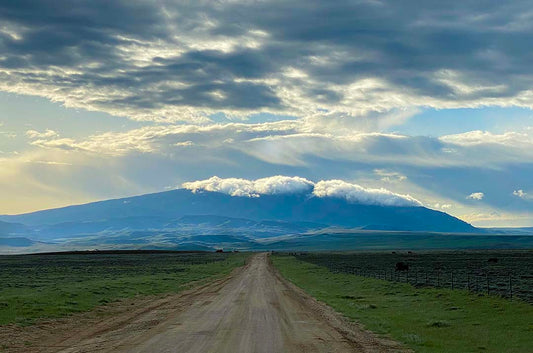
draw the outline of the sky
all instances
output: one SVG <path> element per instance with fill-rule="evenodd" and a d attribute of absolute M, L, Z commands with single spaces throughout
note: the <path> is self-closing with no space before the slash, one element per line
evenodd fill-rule
<path fill-rule="evenodd" d="M 388 195 L 402 195 L 430 208 L 444 211 L 478 226 L 533 226 L 533 49 L 533 10 L 530 1 L 404 1 L 222 0 L 216 1 L 114 0 L 67 1 L 19 0 L 0 2 L 0 214 L 14 214 L 105 199 L 162 191 L 217 177 L 245 180 L 245 185 L 277 175 L 303 178 L 317 189 L 321 181 L 360 186 L 365 190 L 383 190 Z"/>

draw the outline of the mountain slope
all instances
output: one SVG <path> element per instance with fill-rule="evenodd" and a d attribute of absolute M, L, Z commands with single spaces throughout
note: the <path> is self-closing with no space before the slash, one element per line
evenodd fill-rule
<path fill-rule="evenodd" d="M 4 236 L 23 233 L 28 231 L 27 227 L 25 225 L 17 223 L 13 223 L 5 222 L 0 221 L 0 236 Z"/>
<path fill-rule="evenodd" d="M 75 233 L 77 229 L 86 232 L 100 231 L 104 229 L 150 229 L 167 228 L 181 218 L 187 216 L 202 216 L 225 217 L 234 219 L 230 223 L 246 223 L 246 220 L 257 221 L 271 220 L 287 222 L 311 222 L 323 225 L 340 227 L 411 231 L 464 232 L 478 232 L 471 225 L 445 213 L 421 207 L 401 207 L 353 204 L 342 198 L 326 197 L 315 197 L 308 194 L 293 194 L 263 195 L 259 197 L 237 197 L 215 192 L 200 192 L 196 193 L 182 189 L 172 191 L 66 207 L 13 216 L 1 216 L 0 220 L 22 223 L 28 226 L 44 228 L 55 228 L 54 232 L 65 233 Z M 220 219 L 213 218 L 212 222 L 220 223 Z"/>

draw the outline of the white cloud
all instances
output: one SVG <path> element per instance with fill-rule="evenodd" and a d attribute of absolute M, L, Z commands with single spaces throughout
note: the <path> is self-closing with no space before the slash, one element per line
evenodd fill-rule
<path fill-rule="evenodd" d="M 440 138 L 407 136 L 395 133 L 369 132 L 348 128 L 349 124 L 323 124 L 313 120 L 286 120 L 264 123 L 233 123 L 197 125 L 163 125 L 147 126 L 123 132 L 108 132 L 94 135 L 81 139 L 58 137 L 55 132 L 48 130 L 44 132 L 28 132 L 33 138 L 31 145 L 49 149 L 73 150 L 111 156 L 121 156 L 129 154 L 146 153 L 163 155 L 176 154 L 178 148 L 193 146 L 197 149 L 225 151 L 229 153 L 240 152 L 267 163 L 281 165 L 306 166 L 312 158 L 350 162 L 359 162 L 375 164 L 390 163 L 405 165 L 449 167 L 450 166 L 476 166 L 486 168 L 497 168 L 506 163 L 522 163 L 533 160 L 533 143 L 528 147 L 519 148 L 519 142 L 512 137 L 532 133 L 528 130 L 525 132 L 507 133 L 506 137 L 475 132 L 445 136 Z M 375 172 L 384 182 L 398 182 L 405 181 L 405 176 L 397 172 L 378 167 Z M 506 143 L 473 143 L 487 136 Z"/>
<path fill-rule="evenodd" d="M 194 192 L 203 191 L 219 192 L 235 196 L 257 197 L 263 195 L 310 192 L 313 186 L 312 182 L 306 179 L 298 177 L 276 176 L 252 180 L 236 178 L 231 178 L 223 179 L 215 176 L 205 180 L 183 183 L 182 187 L 190 190 Z"/>
<path fill-rule="evenodd" d="M 532 227 L 533 212 L 525 212 L 511 213 L 499 210 L 492 210 L 488 209 L 488 210 L 463 214 L 460 218 L 479 227 Z"/>
<path fill-rule="evenodd" d="M 445 210 L 450 209 L 453 207 L 451 204 L 447 204 L 435 203 L 433 206 L 433 208 Z"/>
<path fill-rule="evenodd" d="M 223 179 L 216 176 L 206 180 L 183 183 L 181 186 L 194 192 L 203 191 L 219 192 L 234 196 L 259 197 L 263 195 L 295 193 L 305 193 L 312 194 L 317 197 L 330 197 L 347 199 L 347 202 L 374 205 L 397 206 L 419 206 L 423 205 L 419 201 L 408 195 L 397 194 L 385 189 L 365 188 L 359 185 L 350 183 L 340 180 L 324 180 L 320 181 L 316 184 L 304 178 L 296 177 L 276 176 L 254 180 L 234 178 Z"/>
<path fill-rule="evenodd" d="M 336 197 L 345 198 L 348 202 L 376 205 L 397 206 L 421 206 L 422 204 L 417 200 L 409 195 L 405 195 L 397 194 L 383 188 L 378 189 L 366 188 L 356 184 L 352 184 L 341 180 L 328 180 L 316 183 L 313 192 L 314 195 L 320 197 Z"/>
<path fill-rule="evenodd" d="M 483 192 L 474 192 L 476 193 L 472 193 L 468 196 L 467 197 L 468 199 L 477 200 L 482 200 L 484 197 L 485 196 Z"/>
<path fill-rule="evenodd" d="M 500 134 L 494 134 L 490 132 L 478 130 L 466 132 L 460 134 L 448 135 L 440 137 L 441 141 L 452 144 L 462 146 L 472 146 L 486 144 L 497 144 L 512 147 L 522 147 L 533 146 L 533 131 L 526 129 L 522 132 L 508 132 Z"/>
<path fill-rule="evenodd" d="M 216 176 L 204 180 L 183 183 L 182 187 L 190 190 L 194 192 L 204 191 L 224 193 L 233 196 L 238 196 L 257 197 L 259 196 L 254 187 L 253 181 L 237 178 L 231 178 L 223 179 Z"/>
<path fill-rule="evenodd" d="M 184 142 L 179 142 L 175 143 L 175 146 L 178 147 L 185 147 L 192 146 L 195 144 L 191 141 L 182 141 Z"/>
<path fill-rule="evenodd" d="M 533 200 L 533 195 L 532 195 L 528 192 L 523 191 L 525 190 L 519 189 L 514 191 L 513 190 L 513 195 L 518 197 L 524 200 Z"/>
<path fill-rule="evenodd" d="M 70 138 L 56 138 L 50 134 L 48 138 L 39 138 L 31 142 L 32 145 L 50 149 L 77 150 L 106 155 L 119 156 L 134 152 L 166 154 L 174 147 L 194 146 L 215 147 L 235 141 L 240 141 L 259 136 L 266 136 L 272 134 L 287 134 L 295 131 L 297 123 L 292 121 L 280 121 L 271 123 L 253 124 L 236 123 L 201 125 L 164 125 L 148 126 L 123 132 L 109 132 L 93 135 L 81 140 L 77 140 Z"/>
<path fill-rule="evenodd" d="M 47 165 L 54 166 L 72 166 L 72 163 L 64 162 L 53 161 L 41 160 L 28 160 L 24 161 L 23 159 L 23 162 L 27 163 L 31 163 Z"/>
<path fill-rule="evenodd" d="M 298 193 L 307 192 L 311 191 L 313 187 L 313 183 L 305 178 L 297 177 L 276 176 L 270 177 L 258 179 L 254 181 L 254 187 L 258 194 L 277 194 Z"/>
<path fill-rule="evenodd" d="M 55 131 L 50 129 L 46 129 L 44 132 L 40 132 L 35 130 L 27 130 L 25 134 L 28 138 L 33 139 L 41 139 L 54 138 L 59 136 L 59 134 Z"/>
<path fill-rule="evenodd" d="M 0 131 L 0 135 L 5 136 L 7 138 L 12 138 L 10 139 L 17 137 L 16 133 L 5 131 Z"/>
<path fill-rule="evenodd" d="M 390 171 L 383 169 L 375 169 L 373 173 L 380 177 L 381 177 L 381 181 L 392 183 L 395 182 L 401 182 L 407 180 L 407 177 L 401 173 Z"/>
<path fill-rule="evenodd" d="M 525 198 L 527 196 L 527 192 L 526 194 L 522 189 L 517 190 L 513 191 L 513 195 L 514 195 L 521 198 Z"/>

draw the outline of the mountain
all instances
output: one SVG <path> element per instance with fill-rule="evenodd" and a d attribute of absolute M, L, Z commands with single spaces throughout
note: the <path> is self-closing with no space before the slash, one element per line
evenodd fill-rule
<path fill-rule="evenodd" d="M 493 234 L 516 235 L 533 235 L 533 227 L 510 227 L 506 228 L 486 228 L 484 229 L 485 231 Z"/>
<path fill-rule="evenodd" d="M 0 221 L 0 246 L 17 247 L 28 247 L 36 244 L 36 242 L 20 235 L 27 234 L 32 232 L 29 228 L 22 224 L 5 222 Z"/>
<path fill-rule="evenodd" d="M 29 247 L 35 244 L 36 244 L 36 242 L 24 237 L 0 237 L 0 246 L 19 247 Z"/>
<path fill-rule="evenodd" d="M 17 223 L 13 223 L 5 222 L 0 221 L 0 237 L 11 235 L 20 234 L 28 231 L 28 229 L 25 225 Z"/>
<path fill-rule="evenodd" d="M 309 222 L 332 226 L 347 227 L 370 227 L 374 229 L 451 232 L 476 232 L 476 228 L 448 214 L 423 207 L 404 207 L 369 205 L 348 203 L 344 198 L 324 197 L 315 197 L 308 194 L 295 194 L 263 195 L 259 197 L 237 197 L 215 192 L 199 192 L 195 193 L 185 189 L 171 191 L 92 203 L 11 216 L 1 216 L 0 220 L 21 223 L 27 226 L 48 227 L 54 226 L 69 227 L 75 224 L 82 228 L 102 224 L 101 228 L 163 228 L 168 224 L 186 216 L 200 216 L 223 217 L 256 221 L 271 220 L 289 222 Z"/>
<path fill-rule="evenodd" d="M 418 206 L 405 207 L 370 205 L 351 203 L 340 197 L 319 197 L 304 193 L 265 195 L 258 197 L 238 197 L 216 192 L 194 192 L 184 189 L 170 191 L 92 203 L 11 216 L 0 216 L 0 234 L 13 239 L 3 241 L 0 245 L 16 244 L 20 247 L 37 241 L 41 250 L 49 246 L 59 246 L 70 249 L 91 248 L 151 248 L 212 249 L 220 246 L 245 249 L 260 248 L 274 242 L 281 244 L 292 244 L 288 239 L 297 237 L 299 243 L 311 238 L 304 235 L 324 230 L 359 232 L 376 236 L 376 231 L 397 232 L 484 233 L 465 222 L 445 213 Z"/>

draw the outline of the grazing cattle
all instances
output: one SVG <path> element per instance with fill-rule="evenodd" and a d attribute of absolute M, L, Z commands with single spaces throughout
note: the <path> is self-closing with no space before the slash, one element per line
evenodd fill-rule
<path fill-rule="evenodd" d="M 490 263 L 498 263 L 498 258 L 489 258 L 488 261 Z"/>
<path fill-rule="evenodd" d="M 217 248 L 216 253 L 223 253 L 223 250 L 222 249 L 218 249 Z"/>
<path fill-rule="evenodd" d="M 397 264 L 396 262 L 395 269 L 397 271 L 408 271 L 409 269 L 409 265 L 406 263 L 402 262 L 398 262 Z"/>

